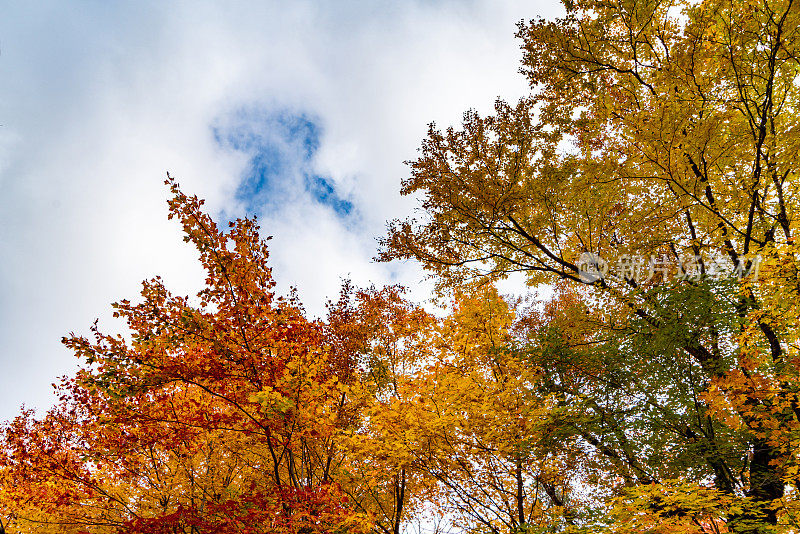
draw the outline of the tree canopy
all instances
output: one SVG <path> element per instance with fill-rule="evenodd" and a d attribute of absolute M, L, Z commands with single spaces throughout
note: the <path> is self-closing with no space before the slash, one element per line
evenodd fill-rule
<path fill-rule="evenodd" d="M 524 54 L 522 71 L 530 80 L 531 94 L 514 105 L 498 100 L 493 116 L 465 113 L 463 126 L 442 131 L 432 125 L 402 191 L 422 197 L 421 218 L 392 222 L 380 257 L 418 259 L 447 287 L 522 271 L 530 284 L 558 283 L 563 318 L 550 321 L 538 340 L 522 347 L 525 355 L 544 370 L 544 387 L 558 398 L 559 425 L 586 447 L 586 455 L 617 476 L 615 492 L 629 497 L 623 530 L 646 524 L 641 505 L 663 520 L 641 528 L 662 529 L 672 522 L 696 529 L 723 528 L 738 532 L 765 532 L 795 522 L 797 397 L 796 293 L 797 289 L 798 26 L 800 11 L 794 1 L 585 1 L 566 2 L 565 18 L 519 24 Z"/>
<path fill-rule="evenodd" d="M 800 248 L 797 242 L 800 135 L 800 10 L 793 0 L 580 0 L 566 1 L 564 18 L 520 23 L 518 33 L 531 94 L 514 104 L 499 100 L 492 115 L 465 112 L 462 125 L 441 130 L 432 124 L 401 191 L 422 201 L 418 217 L 390 222 L 378 257 L 420 261 L 448 304 L 437 314 L 407 300 L 399 287 L 358 289 L 346 281 L 323 319 L 309 319 L 297 297 L 276 294 L 267 246 L 254 219 L 240 219 L 223 231 L 170 177 L 170 217 L 179 221 L 206 272 L 205 286 L 192 298 L 173 295 L 159 277 L 144 282 L 138 300 L 115 303 L 115 315 L 126 322 L 128 334 L 69 335 L 63 341 L 83 362 L 80 372 L 59 384 L 60 402 L 41 417 L 27 410 L 0 430 L 0 518 L 8 533 L 335 533 L 468 532 L 477 534 L 574 533 L 788 533 L 800 530 L 800 354 L 797 333 L 800 316 Z M 548 284 L 553 297 L 533 302 L 502 296 L 494 282 L 520 272 L 531 286 Z"/>

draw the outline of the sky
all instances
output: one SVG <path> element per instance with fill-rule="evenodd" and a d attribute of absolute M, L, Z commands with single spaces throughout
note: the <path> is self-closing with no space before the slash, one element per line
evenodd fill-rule
<path fill-rule="evenodd" d="M 21 405 L 42 410 L 54 401 L 52 382 L 74 370 L 77 360 L 59 342 L 69 332 L 86 333 L 96 318 L 105 332 L 121 331 L 122 326 L 110 318 L 110 302 L 137 296 L 141 281 L 159 274 L 174 293 L 190 295 L 201 287 L 202 273 L 191 246 L 183 243 L 177 223 L 167 220 L 165 174 L 170 171 L 186 192 L 202 197 L 218 222 L 257 214 L 264 235 L 270 235 L 271 262 L 280 293 L 295 285 L 309 313 L 319 317 L 346 277 L 358 285 L 400 283 L 409 286 L 411 297 L 426 298 L 423 274 L 414 263 L 376 263 L 372 260 L 388 219 L 413 215 L 417 201 L 399 196 L 400 182 L 409 172 L 403 162 L 414 158 L 431 121 L 442 127 L 457 125 L 467 108 L 489 113 L 497 96 L 514 102 L 529 89 L 518 71 L 521 54 L 514 34 L 518 20 L 560 15 L 559 5 L 548 0 L 413 0 L 209 2 L 0 2 L 0 342 L 0 421 L 17 415 Z"/>

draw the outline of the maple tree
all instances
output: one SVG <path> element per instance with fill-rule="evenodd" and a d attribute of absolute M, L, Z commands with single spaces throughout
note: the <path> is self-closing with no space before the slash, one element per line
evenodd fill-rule
<path fill-rule="evenodd" d="M 356 426 L 365 401 L 349 394 L 359 379 L 359 337 L 338 320 L 341 310 L 332 304 L 329 322 L 307 320 L 296 298 L 276 297 L 265 241 L 260 240 L 255 220 L 243 219 L 230 224 L 229 232 L 221 232 L 201 207 L 203 202 L 183 194 L 171 178 L 170 217 L 180 220 L 187 240 L 195 246 L 206 272 L 205 287 L 192 299 L 171 294 L 159 277 L 143 283 L 140 302 L 122 301 L 114 305 L 115 315 L 125 320 L 131 335 L 107 335 L 93 327 L 94 338 L 72 335 L 63 342 L 86 362 L 76 376 L 61 383 L 61 401 L 41 419 L 26 411 L 3 428 L 0 455 L 0 512 L 8 521 L 8 532 L 143 532 L 281 532 L 292 533 L 365 532 L 382 519 L 379 512 L 347 497 L 372 482 L 340 475 L 348 458 L 341 437 Z"/>
<path fill-rule="evenodd" d="M 512 343 L 515 313 L 492 287 L 456 297 L 451 314 L 439 320 L 430 333 L 428 364 L 408 378 L 405 388 L 409 391 L 381 414 L 386 442 L 394 443 L 407 455 L 410 468 L 437 483 L 441 511 L 452 517 L 454 526 L 469 531 L 516 532 L 523 528 L 546 527 L 574 524 L 572 497 L 569 489 L 575 457 L 569 443 L 547 442 L 545 428 L 553 397 L 542 396 L 538 387 L 540 370 L 523 362 L 514 352 Z"/>
<path fill-rule="evenodd" d="M 466 112 L 461 128 L 431 129 L 401 191 L 422 197 L 422 218 L 391 222 L 380 258 L 414 258 L 436 275 L 441 289 L 521 271 L 531 285 L 560 282 L 578 286 L 560 293 L 551 315 L 520 348 L 521 357 L 545 371 L 541 382 L 558 398 L 553 433 L 581 439 L 585 459 L 612 475 L 600 485 L 610 498 L 600 508 L 620 519 L 615 526 L 622 531 L 701 531 L 770 532 L 796 527 L 798 391 L 797 343 L 797 226 L 800 9 L 794 0 L 611 0 L 569 0 L 564 18 L 520 24 L 524 71 L 532 93 L 515 104 L 498 101 L 493 115 Z M 585 269 L 602 272 L 601 258 L 612 260 L 647 258 L 647 276 L 628 268 L 587 279 Z M 747 276 L 715 277 L 717 265 L 724 261 Z M 663 266 L 667 262 L 684 268 L 671 277 Z M 686 273 L 689 257 L 695 274 Z"/>
<path fill-rule="evenodd" d="M 338 301 L 331 308 L 329 324 L 344 335 L 350 353 L 362 354 L 361 379 L 350 386 L 350 396 L 361 400 L 362 416 L 358 425 L 352 426 L 342 441 L 351 456 L 344 478 L 343 489 L 357 509 L 374 517 L 374 530 L 380 534 L 400 534 L 405 526 L 422 512 L 427 501 L 435 492 L 430 481 L 412 465 L 413 459 L 402 436 L 403 430 L 394 416 L 397 405 L 414 399 L 416 392 L 410 387 L 412 378 L 424 363 L 428 354 L 429 333 L 436 321 L 427 312 L 405 300 L 399 288 L 356 290 L 346 283 Z"/>

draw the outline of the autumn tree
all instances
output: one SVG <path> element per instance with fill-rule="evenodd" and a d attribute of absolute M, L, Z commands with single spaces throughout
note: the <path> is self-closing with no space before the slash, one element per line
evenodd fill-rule
<path fill-rule="evenodd" d="M 629 531 L 659 527 L 701 531 L 770 532 L 793 526 L 797 478 L 798 367 L 796 358 L 798 150 L 798 68 L 800 8 L 793 0 L 612 0 L 565 0 L 566 16 L 554 21 L 535 20 L 518 26 L 524 54 L 522 66 L 532 93 L 515 104 L 498 101 L 493 115 L 466 112 L 462 126 L 441 131 L 432 125 L 401 191 L 421 196 L 421 218 L 392 222 L 380 257 L 417 259 L 447 288 L 472 280 L 524 273 L 531 284 L 564 282 L 574 287 L 549 327 L 536 329 L 528 344 L 529 361 L 547 371 L 544 381 L 560 399 L 559 432 L 582 438 L 589 456 L 612 473 L 608 493 L 627 500 Z"/>
<path fill-rule="evenodd" d="M 187 197 L 171 178 L 170 216 L 182 224 L 186 240 L 195 246 L 206 273 L 205 285 L 192 299 L 170 293 L 160 277 L 144 282 L 139 302 L 124 300 L 114 305 L 115 315 L 126 321 L 130 335 L 108 335 L 93 327 L 93 338 L 71 335 L 63 341 L 85 363 L 75 377 L 62 381 L 60 402 L 39 419 L 27 411 L 2 428 L 0 447 L 0 511 L 9 532 L 117 533 L 290 533 L 367 532 L 384 519 L 374 503 L 347 497 L 361 494 L 375 483 L 352 476 L 344 436 L 354 432 L 369 401 L 354 396 L 364 372 L 361 365 L 373 339 L 360 339 L 363 332 L 349 326 L 367 322 L 361 316 L 343 317 L 341 307 L 333 306 L 328 322 L 307 320 L 297 299 L 278 297 L 268 262 L 268 250 L 253 219 L 233 221 L 227 232 L 219 230 L 196 197 Z"/>
<path fill-rule="evenodd" d="M 436 324 L 435 319 L 421 308 L 405 300 L 400 287 L 356 289 L 345 283 L 339 299 L 329 305 L 329 326 L 346 345 L 348 353 L 359 355 L 360 379 L 348 387 L 350 398 L 359 399 L 360 419 L 344 433 L 342 442 L 350 457 L 341 476 L 343 490 L 356 509 L 375 517 L 374 530 L 379 534 L 399 534 L 406 531 L 409 522 L 419 518 L 435 492 L 432 482 L 414 463 L 408 440 L 396 438 L 404 433 L 403 427 L 395 417 L 394 407 L 417 399 L 413 378 L 428 360 L 430 335 Z"/>
<path fill-rule="evenodd" d="M 515 310 L 490 287 L 457 296 L 450 313 L 439 321 L 430 339 L 430 356 L 426 365 L 409 380 L 406 388 L 413 393 L 384 412 L 386 441 L 406 451 L 411 468 L 438 484 L 440 507 L 456 527 L 468 532 L 520 532 L 528 529 L 565 527 L 575 524 L 578 497 L 571 489 L 576 463 L 575 440 L 548 441 L 546 429 L 556 397 L 542 393 L 540 386 L 541 370 L 523 361 L 515 352 L 514 331 L 518 327 Z"/>

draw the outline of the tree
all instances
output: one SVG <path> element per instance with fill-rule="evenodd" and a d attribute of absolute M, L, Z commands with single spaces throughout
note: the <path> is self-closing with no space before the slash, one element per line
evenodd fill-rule
<path fill-rule="evenodd" d="M 351 457 L 345 474 L 344 491 L 357 509 L 375 517 L 374 530 L 379 534 L 401 534 L 410 522 L 424 514 L 425 505 L 435 493 L 430 480 L 413 465 L 413 454 L 395 438 L 402 430 L 394 416 L 394 407 L 415 397 L 412 378 L 429 356 L 428 341 L 436 320 L 421 308 L 403 299 L 401 288 L 393 287 L 379 289 L 356 290 L 346 283 L 337 302 L 330 305 L 329 324 L 340 335 L 334 336 L 349 345 L 348 352 L 362 355 L 361 379 L 350 388 L 350 396 L 361 400 L 359 424 L 351 426 L 343 442 Z"/>
<path fill-rule="evenodd" d="M 565 18 L 519 24 L 524 66 L 533 93 L 514 106 L 499 100 L 491 117 L 467 112 L 461 129 L 430 130 L 401 192 L 422 195 L 423 219 L 391 222 L 380 258 L 416 258 L 439 279 L 440 287 L 456 287 L 464 281 L 524 272 L 530 284 L 568 282 L 574 286 L 558 320 L 531 339 L 527 351 L 548 373 L 544 381 L 561 399 L 560 427 L 585 441 L 587 453 L 620 478 L 610 486 L 617 497 L 664 486 L 714 492 L 737 503 L 715 512 L 719 521 L 712 526 L 695 507 L 649 499 L 630 498 L 628 505 L 688 528 L 712 530 L 718 523 L 735 532 L 767 532 L 793 523 L 792 503 L 798 491 L 796 445 L 798 374 L 796 343 L 798 156 L 798 74 L 800 9 L 794 0 L 705 0 L 697 2 L 674 0 L 565 0 Z M 756 280 L 760 259 L 773 267 Z M 604 260 L 616 261 L 616 270 L 604 274 Z M 591 329 L 576 333 L 575 318 Z"/>
<path fill-rule="evenodd" d="M 347 330 L 305 318 L 297 299 L 276 296 L 266 248 L 254 220 L 244 219 L 231 223 L 228 233 L 219 231 L 196 197 L 186 197 L 171 178 L 170 217 L 180 220 L 187 240 L 195 246 L 207 275 L 204 288 L 192 299 L 171 294 L 159 278 L 144 282 L 139 304 L 124 300 L 114 305 L 115 315 L 125 320 L 131 336 L 107 335 L 93 327 L 94 339 L 72 335 L 63 340 L 86 363 L 74 378 L 62 381 L 60 402 L 39 420 L 26 411 L 2 429 L 0 461 L 0 514 L 10 518 L 8 532 L 110 533 L 115 532 L 317 533 L 370 531 L 376 513 L 370 509 L 356 509 L 339 482 L 355 486 L 367 482 L 339 477 L 349 459 L 342 445 L 341 434 L 358 424 L 360 400 L 347 393 L 359 379 L 359 353 L 350 350 Z"/>
<path fill-rule="evenodd" d="M 409 389 L 416 393 L 395 409 L 386 425 L 389 440 L 399 441 L 412 459 L 411 466 L 439 485 L 443 512 L 452 517 L 456 527 L 468 532 L 517 532 L 574 525 L 578 508 L 571 484 L 576 469 L 574 440 L 558 443 L 549 439 L 548 417 L 554 398 L 540 393 L 541 369 L 527 365 L 514 353 L 515 312 L 492 287 L 458 296 L 452 307 L 454 311 L 439 322 L 431 339 L 433 353 L 428 365 L 409 381 Z"/>

